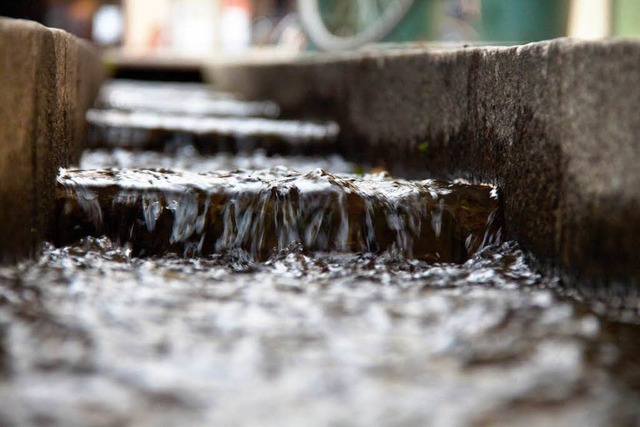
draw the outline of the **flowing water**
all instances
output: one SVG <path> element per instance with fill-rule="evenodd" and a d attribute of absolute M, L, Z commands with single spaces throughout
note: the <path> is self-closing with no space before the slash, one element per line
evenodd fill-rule
<path fill-rule="evenodd" d="M 252 102 L 235 99 L 229 95 L 213 91 L 206 86 L 197 84 L 145 83 L 125 81 L 116 81 L 104 86 L 95 107 L 86 114 L 89 126 L 88 145 L 94 147 L 117 147 L 134 150 L 174 151 L 190 145 L 202 153 L 230 152 L 235 153 L 258 149 L 264 150 L 270 155 L 329 154 L 336 150 L 334 143 L 339 130 L 335 123 L 276 119 L 280 108 L 271 102 Z"/>
<path fill-rule="evenodd" d="M 78 170 L 62 170 L 58 178 L 55 246 L 49 242 L 38 260 L 0 269 L 0 425 L 118 426 L 123 425 L 430 425 L 443 426 L 532 425 L 629 426 L 640 423 L 640 335 L 631 310 L 622 317 L 602 304 L 564 290 L 555 278 L 541 276 L 531 269 L 516 243 L 500 241 L 500 219 L 495 188 L 459 182 L 407 181 L 381 173 L 353 174 L 359 167 L 338 157 L 271 157 L 264 151 L 205 155 L 189 144 L 169 153 L 99 149 L 85 152 Z M 179 86 L 174 91 L 198 92 L 203 88 Z"/>
<path fill-rule="evenodd" d="M 305 174 L 281 166 L 262 171 L 206 172 L 197 173 L 142 169 L 130 170 L 62 170 L 58 179 L 56 245 L 68 244 L 85 235 L 106 235 L 122 243 L 131 243 L 135 256 L 174 252 L 190 257 L 241 248 L 255 258 L 264 260 L 271 251 L 283 249 L 298 241 L 308 250 L 377 253 L 389 251 L 411 258 L 429 259 L 434 262 L 461 262 L 483 247 L 500 239 L 500 226 L 497 194 L 492 187 L 430 180 L 414 182 L 390 178 L 384 173 L 362 176 L 330 174 L 319 167 Z"/>

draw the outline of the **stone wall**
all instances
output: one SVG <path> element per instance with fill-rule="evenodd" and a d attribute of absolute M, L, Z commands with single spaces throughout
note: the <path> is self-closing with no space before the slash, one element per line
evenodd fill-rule
<path fill-rule="evenodd" d="M 46 235 L 51 217 L 56 175 L 59 167 L 68 165 L 78 157 L 84 136 L 84 113 L 93 102 L 103 75 L 100 59 L 90 45 L 62 31 L 49 29 L 34 22 L 0 18 L 0 130 L 0 248 L 0 262 L 12 262 L 35 253 Z"/>
<path fill-rule="evenodd" d="M 640 209 L 640 169 L 635 165 L 640 158 L 640 70 L 640 41 L 623 40 L 594 42 L 559 39 L 524 46 L 444 49 L 420 48 L 381 52 L 362 52 L 352 57 L 324 55 L 306 57 L 293 62 L 224 63 L 212 66 L 211 74 L 220 87 L 257 98 L 269 97 L 283 104 L 286 112 L 321 110 L 336 117 L 341 124 L 343 149 L 351 158 L 383 165 L 399 175 L 460 177 L 499 184 L 503 196 L 508 238 L 517 239 L 543 269 L 561 273 L 566 282 L 610 288 L 640 282 Z"/>

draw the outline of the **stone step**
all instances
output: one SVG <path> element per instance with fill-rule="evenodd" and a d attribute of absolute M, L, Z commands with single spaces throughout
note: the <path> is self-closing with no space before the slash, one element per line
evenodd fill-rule
<path fill-rule="evenodd" d="M 215 91 L 210 85 L 198 83 L 166 82 L 159 82 L 124 80 L 110 80 L 103 85 L 96 101 L 97 108 L 104 109 L 114 109 L 124 111 L 143 111 L 177 115 L 227 117 L 254 117 L 277 118 L 281 112 L 278 105 L 271 101 L 243 101 L 228 93 Z"/>
<path fill-rule="evenodd" d="M 93 148 L 124 148 L 134 150 L 172 151 L 190 144 L 204 154 L 223 152 L 246 152 L 261 148 L 269 154 L 292 155 L 311 155 L 335 152 L 336 148 L 335 142 L 340 128 L 333 122 L 318 123 L 289 120 L 277 120 L 261 118 L 218 117 L 193 115 L 189 116 L 154 111 L 130 111 L 93 109 L 86 114 L 89 125 L 89 146 Z"/>
<path fill-rule="evenodd" d="M 304 174 L 282 167 L 256 172 L 223 172 L 193 173 L 162 170 L 64 170 L 58 178 L 55 245 L 65 245 L 87 235 L 104 235 L 130 245 L 135 255 L 174 253 L 186 256 L 202 255 L 239 248 L 244 250 L 257 259 L 266 259 L 271 252 L 298 242 L 306 249 L 316 251 L 369 252 L 391 251 L 400 255 L 440 262 L 462 262 L 485 245 L 500 241 L 501 223 L 496 191 L 490 186 L 432 181 L 409 181 L 392 179 L 384 175 L 332 175 L 320 169 Z"/>

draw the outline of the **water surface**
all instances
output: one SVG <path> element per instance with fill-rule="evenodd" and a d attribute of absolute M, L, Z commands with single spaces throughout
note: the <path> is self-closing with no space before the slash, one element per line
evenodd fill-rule
<path fill-rule="evenodd" d="M 79 171 L 60 176 L 61 209 L 73 219 L 61 232 L 82 231 L 81 214 L 93 228 L 58 246 L 47 244 L 38 260 L 0 269 L 0 425 L 116 426 L 185 425 L 371 426 L 376 425 L 490 426 L 509 425 L 631 426 L 640 424 L 640 358 L 637 299 L 602 300 L 561 287 L 557 279 L 536 274 L 516 244 L 489 238 L 452 263 L 399 250 L 376 250 L 368 244 L 384 237 L 360 232 L 358 245 L 345 245 L 344 234 L 325 232 L 325 245 L 311 246 L 299 229 L 258 257 L 251 245 L 261 226 L 247 234 L 247 244 L 212 245 L 213 251 L 144 252 L 129 230 L 147 230 L 149 242 L 160 242 L 159 208 L 168 211 L 166 240 L 188 241 L 197 228 L 201 205 L 213 192 L 213 180 L 222 179 L 226 206 L 244 194 L 254 201 L 268 200 L 282 212 L 300 200 L 291 189 L 303 194 L 352 194 L 382 203 L 381 215 L 397 246 L 407 241 L 399 231 L 438 230 L 438 207 L 459 205 L 448 199 L 465 193 L 465 182 L 432 183 L 398 180 L 375 171 L 363 176 L 363 168 L 334 155 L 319 156 L 338 132 L 332 124 L 274 123 L 278 107 L 270 103 L 248 103 L 199 85 L 114 82 L 105 87 L 93 116 L 94 133 L 108 148 L 84 152 Z M 114 217 L 127 233 L 103 237 L 97 225 L 108 231 L 108 216 L 117 207 L 137 207 L 132 216 Z M 203 142 L 221 141 L 211 134 L 222 128 L 232 143 L 230 150 L 206 157 Z M 167 198 L 191 192 L 196 195 L 196 216 L 192 218 Z M 319 211 L 346 212 L 338 197 L 319 197 Z M 251 138 L 274 133 L 287 144 L 271 145 Z M 483 188 L 481 200 L 496 204 L 495 189 Z M 238 130 L 239 116 L 260 116 Z M 116 147 L 150 148 L 168 152 L 128 151 Z M 264 213 L 249 203 L 237 212 Z M 194 123 L 209 132 L 207 138 L 198 138 Z M 485 228 L 493 208 L 478 216 Z M 427 210 L 420 204 L 422 199 L 438 203 Z M 403 208 L 418 215 L 393 216 Z M 313 138 L 323 144 L 306 150 Z M 247 139 L 242 131 L 261 130 Z M 273 224 L 290 224 L 294 215 Z"/>
<path fill-rule="evenodd" d="M 265 425 L 514 425 L 632 425 L 640 407 L 630 388 L 628 350 L 617 344 L 611 324 L 575 301 L 557 295 L 554 280 L 544 279 L 527 268 L 523 255 L 513 243 L 487 247 L 464 264 L 431 264 L 390 255 L 307 253 L 295 245 L 271 256 L 266 262 L 255 262 L 243 251 L 230 251 L 202 258 L 165 257 L 154 259 L 133 258 L 129 250 L 104 239 L 89 238 L 64 248 L 48 247 L 39 261 L 0 271 L 1 366 L 0 409 L 4 421 L 22 425 L 44 419 L 48 425 Z"/>

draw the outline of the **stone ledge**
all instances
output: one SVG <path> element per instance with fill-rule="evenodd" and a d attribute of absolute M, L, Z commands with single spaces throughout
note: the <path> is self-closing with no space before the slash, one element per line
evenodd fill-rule
<path fill-rule="evenodd" d="M 592 42 L 560 39 L 523 46 L 445 49 L 414 49 L 396 52 L 363 52 L 351 58 L 324 56 L 300 61 L 250 64 L 232 63 L 213 65 L 211 72 L 220 88 L 259 98 L 269 97 L 283 104 L 288 111 L 321 109 L 335 116 L 341 124 L 343 147 L 352 158 L 383 164 L 400 175 L 460 176 L 499 184 L 503 194 L 508 237 L 515 239 L 546 269 L 561 273 L 566 282 L 609 287 L 616 283 L 640 283 L 640 169 L 635 165 L 640 156 L 640 70 L 640 41 L 623 40 Z"/>
<path fill-rule="evenodd" d="M 48 232 L 55 191 L 55 177 L 60 166 L 66 166 L 78 157 L 84 138 L 84 113 L 92 103 L 103 75 L 100 59 L 90 45 L 60 30 L 53 30 L 29 21 L 0 18 L 0 57 L 4 58 L 0 65 L 0 123 L 6 124 L 0 127 L 0 198 L 2 205 L 0 212 L 0 262 L 12 262 L 34 254 Z"/>

